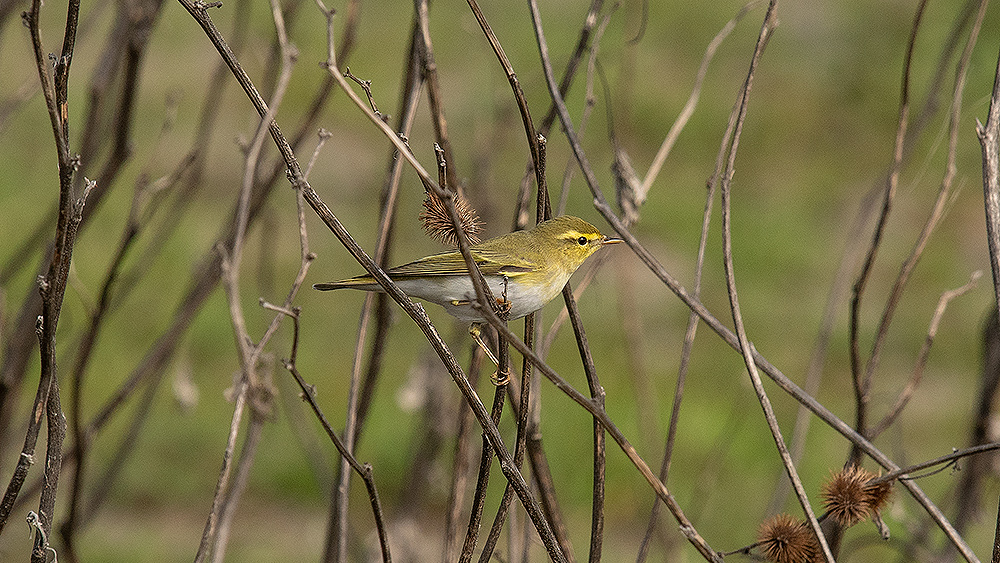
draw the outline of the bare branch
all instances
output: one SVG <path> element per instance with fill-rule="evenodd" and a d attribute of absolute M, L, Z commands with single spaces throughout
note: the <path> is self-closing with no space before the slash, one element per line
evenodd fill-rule
<path fill-rule="evenodd" d="M 901 172 L 904 148 L 909 122 L 910 100 L 909 93 L 912 58 L 917 35 L 927 2 L 922 0 L 917 9 L 912 26 L 904 63 L 900 99 L 899 113 L 892 164 L 883 195 L 882 209 L 863 265 L 853 287 L 850 314 L 850 355 L 852 376 L 856 406 L 855 427 L 862 435 L 867 433 L 868 404 L 871 373 L 862 373 L 859 336 L 861 303 L 867 283 L 870 277 L 892 207 Z M 850 458 L 856 463 L 861 452 L 854 447 Z M 873 351 L 873 359 L 877 355 Z"/>
<path fill-rule="evenodd" d="M 986 217 L 987 235 L 991 268 L 993 273 L 995 294 L 998 306 L 1000 308 L 1000 56 L 999 54 L 986 124 L 977 121 L 977 132 L 982 148 L 982 162 L 984 197 Z"/>
<path fill-rule="evenodd" d="M 958 288 L 944 292 L 940 298 L 931 320 L 926 338 L 918 357 L 917 361 L 910 379 L 891 408 L 881 421 L 871 429 L 872 438 L 877 437 L 891 425 L 905 407 L 919 383 L 930 352 L 930 348 L 937 333 L 941 319 L 950 301 L 956 297 L 963 295 L 973 289 L 982 275 L 982 271 L 975 271 L 970 277 L 970 281 Z"/>

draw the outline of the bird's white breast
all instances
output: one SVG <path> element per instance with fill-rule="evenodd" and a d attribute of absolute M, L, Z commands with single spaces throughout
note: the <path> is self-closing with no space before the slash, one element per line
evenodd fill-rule
<path fill-rule="evenodd" d="M 471 305 L 477 298 L 470 278 L 466 276 L 434 276 L 418 280 L 414 279 L 400 279 L 395 282 L 407 295 L 436 303 L 442 306 L 453 316 L 464 322 L 484 322 L 484 316 Z M 514 280 L 498 276 L 485 276 L 495 299 L 510 302 L 509 320 L 520 318 L 540 309 L 559 293 L 568 280 L 569 275 L 553 276 L 541 286 L 528 290 Z"/>

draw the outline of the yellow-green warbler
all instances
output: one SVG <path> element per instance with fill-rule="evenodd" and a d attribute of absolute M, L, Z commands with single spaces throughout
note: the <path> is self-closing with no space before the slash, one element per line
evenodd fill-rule
<path fill-rule="evenodd" d="M 493 294 L 509 311 L 509 319 L 517 319 L 540 309 L 560 292 L 571 276 L 588 257 L 604 245 L 623 242 L 619 239 L 611 239 L 600 233 L 596 227 L 577 217 L 560 216 L 539 224 L 529 231 L 518 231 L 496 237 L 472 246 L 471 252 Z M 431 255 L 386 271 L 389 277 L 408 295 L 442 305 L 448 313 L 462 321 L 478 324 L 485 321 L 483 314 L 472 306 L 476 296 L 465 261 L 458 250 Z M 327 290 L 347 288 L 382 292 L 382 288 L 369 274 L 339 281 L 314 284 L 314 289 Z"/>

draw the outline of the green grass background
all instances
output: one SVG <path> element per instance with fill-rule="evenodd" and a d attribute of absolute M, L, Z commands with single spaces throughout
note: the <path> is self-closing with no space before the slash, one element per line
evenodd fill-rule
<path fill-rule="evenodd" d="M 736 275 L 747 330 L 758 349 L 793 380 L 802 382 L 834 274 L 847 245 L 869 243 L 871 224 L 854 225 L 864 195 L 881 185 L 892 159 L 903 58 L 915 2 L 782 3 L 780 22 L 758 69 L 736 166 L 732 213 Z M 212 96 L 222 117 L 210 147 L 206 180 L 147 274 L 117 306 L 98 344 L 83 397 L 85 417 L 91 416 L 164 330 L 197 265 L 230 215 L 243 171 L 237 138 L 251 138 L 258 117 L 232 79 L 220 94 L 203 91 L 219 55 L 180 5 L 167 2 L 153 32 L 140 83 L 132 160 L 78 241 L 60 328 L 60 374 L 66 374 L 127 213 L 136 176 L 168 174 L 188 148 L 205 95 Z M 910 375 L 940 293 L 964 284 L 975 269 L 987 274 L 975 290 L 949 305 L 920 387 L 898 423 L 876 442 L 900 463 L 921 461 L 965 445 L 980 369 L 980 328 L 993 299 L 986 251 L 976 119 L 985 119 L 1000 37 L 1000 15 L 992 6 L 971 61 L 961 124 L 954 194 L 901 302 L 873 389 L 872 409 L 880 417 Z M 193 558 L 211 502 L 233 406 L 223 397 L 238 366 L 225 296 L 218 288 L 187 333 L 157 397 L 140 444 L 106 506 L 80 536 L 81 553 L 87 561 L 184 561 Z M 702 326 L 695 344 L 669 487 L 712 547 L 725 551 L 750 544 L 783 472 L 740 358 Z M 611 99 L 599 84 L 583 145 L 609 199 L 614 196 L 606 107 L 614 109 L 616 134 L 642 176 L 689 93 L 704 49 L 740 2 L 649 2 L 646 31 L 634 45 L 643 7 L 626 1 L 613 15 L 599 52 Z M 625 247 L 616 248 L 580 302 L 611 416 L 653 468 L 659 465 L 688 312 Z M 524 133 L 506 80 L 465 3 L 446 0 L 432 6 L 431 30 L 458 172 L 492 236 L 508 231 L 526 156 Z M 682 283 L 691 286 L 707 179 L 765 12 L 758 6 L 722 45 L 705 82 L 700 104 L 654 185 L 634 233 Z M 235 519 L 229 561 L 315 560 L 321 550 L 335 450 L 321 439 L 328 467 L 315 474 L 289 425 L 289 408 L 302 409 L 288 375 L 277 364 L 272 374 L 284 400 L 265 432 L 250 484 Z M 437 552 L 448 489 L 452 441 L 446 441 L 432 481 L 407 492 L 411 459 L 427 422 L 403 397 L 421 389 L 416 374 L 429 363 L 434 378 L 448 378 L 415 326 L 397 310 L 384 370 L 357 458 L 372 463 L 389 520 L 416 516 L 425 553 Z M 360 243 L 371 252 L 389 143 L 337 92 L 319 122 L 333 133 L 309 179 L 313 186 Z M 27 232 L 44 219 L 57 198 L 54 148 L 43 101 L 38 92 L 0 127 L 0 261 L 7 263 Z M 946 114 L 953 71 L 948 70 L 940 108 L 912 149 L 862 309 L 862 349 L 867 354 L 888 289 L 930 210 L 943 174 L 947 149 Z M 342 427 L 361 294 L 302 291 L 295 302 L 303 309 L 299 369 L 317 387 L 322 407 Z M 251 335 L 258 338 L 272 315 L 256 307 L 258 297 L 280 303 L 299 264 L 293 193 L 282 183 L 249 235 L 241 291 Z M 543 383 L 543 437 L 578 557 L 587 552 L 590 493 L 590 418 L 549 384 Z M 357 47 L 347 66 L 369 81 L 381 111 L 394 116 L 411 14 L 408 3 L 362 2 Z M 606 561 L 633 560 L 652 499 L 651 491 L 616 446 L 608 447 Z M 325 22 L 312 3 L 305 2 L 290 29 L 300 56 L 277 122 L 292 131 L 324 76 Z M 525 3 L 501 3 L 482 6 L 514 66 L 536 120 L 549 106 Z M 70 130 L 80 132 L 89 81 L 115 9 L 85 4 L 70 84 Z M 843 561 L 886 560 L 910 539 L 923 513 L 900 492 L 885 515 L 894 538 L 882 544 L 869 524 L 849 532 Z M 962 3 L 931 2 L 916 42 L 911 82 L 915 108 L 923 103 L 944 42 Z M 845 306 L 841 303 L 818 398 L 845 420 L 853 420 Z M 442 248 L 421 234 L 417 219 L 423 191 L 411 170 L 404 171 L 393 260 L 406 261 Z M 820 482 L 846 459 L 847 442 L 814 420 L 800 472 L 817 511 Z M 0 37 L 0 96 L 37 81 L 26 29 L 9 20 Z M 588 4 L 561 0 L 540 6 L 554 66 L 562 71 Z M 357 274 L 361 268 L 309 212 L 310 246 L 318 254 L 306 284 Z M 728 320 L 717 204 L 704 277 L 703 301 L 719 317 Z M 267 5 L 256 1 L 241 62 L 258 81 L 274 34 Z M 34 259 L 0 290 L 0 342 L 5 342 L 21 301 L 34 282 Z M 579 389 L 586 388 L 571 332 L 562 330 L 553 347 L 551 365 Z M 354 558 L 360 556 L 374 529 L 364 492 L 354 481 L 351 520 Z M 653 560 L 697 561 L 666 517 Z M 0 540 L 0 560 L 27 561 L 29 542 L 16 514 Z M 410 143 L 424 167 L 431 168 L 433 135 L 424 99 Z M 549 182 L 554 198 L 571 153 L 555 130 L 549 137 Z M 567 210 L 605 228 L 577 172 Z M 129 420 L 130 407 L 94 442 L 96 466 L 101 468 Z M 429 314 L 464 360 L 469 355 L 465 330 L 431 305 Z M 42 24 L 46 50 L 57 51 L 64 15 L 62 5 L 45 5 Z M 921 486 L 950 514 L 954 472 L 922 479 Z M 966 539 L 985 558 L 993 542 L 990 508 Z M 170 384 L 186 372 L 198 389 L 197 404 L 182 410 Z M 787 439 L 798 405 L 767 383 Z M 4 436 L 0 478 L 6 484 L 24 434 Z M 577 124 L 584 105 L 585 75 L 579 74 L 568 101 Z M 642 347 L 631 352 L 624 342 L 622 315 L 641 328 Z M 287 323 L 268 349 L 276 359 L 288 356 L 292 333 Z M 177 100 L 177 124 L 158 141 L 167 97 Z M 228 35 L 235 1 L 209 13 Z M 22 415 L 31 403 L 37 359 L 23 390 Z M 493 514 L 502 476 L 495 470 L 487 514 Z M 142 234 L 140 249 L 158 237 L 155 227 Z M 559 310 L 552 304 L 543 311 L 546 328 Z M 458 393 L 448 381 L 449 402 L 458 404 Z M 514 425 L 508 420 L 500 426 L 510 440 Z M 990 482 L 985 497 L 996 498 L 998 486 Z M 314 142 L 296 156 L 307 162 Z"/>

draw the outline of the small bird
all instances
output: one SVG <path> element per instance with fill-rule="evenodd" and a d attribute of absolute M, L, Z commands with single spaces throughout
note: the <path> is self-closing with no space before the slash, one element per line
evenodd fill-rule
<path fill-rule="evenodd" d="M 510 320 L 520 318 L 540 309 L 560 292 L 572 275 L 590 255 L 606 244 L 621 243 L 622 239 L 612 239 L 600 233 L 598 229 L 582 219 L 571 216 L 560 216 L 538 224 L 529 231 L 516 231 L 487 240 L 471 247 L 471 252 L 494 296 L 508 311 Z M 431 255 L 385 271 L 406 295 L 442 305 L 448 313 L 464 322 L 483 323 L 486 319 L 480 311 L 472 306 L 477 297 L 461 252 L 455 250 Z M 368 274 L 339 281 L 313 284 L 314 289 L 327 290 L 346 288 L 383 292 L 382 287 Z"/>
<path fill-rule="evenodd" d="M 560 293 L 572 275 L 589 256 L 605 245 L 623 242 L 601 234 L 597 228 L 582 219 L 571 216 L 560 216 L 538 224 L 529 231 L 517 231 L 496 237 L 472 246 L 471 252 L 493 295 L 511 320 L 518 319 L 538 310 Z M 474 306 L 476 294 L 465 262 L 460 252 L 455 250 L 431 255 L 385 271 L 406 295 L 442 305 L 448 313 L 462 321 L 471 323 L 470 332 L 494 363 L 498 363 L 480 336 L 480 326 L 487 318 Z M 368 274 L 339 281 L 313 284 L 314 289 L 327 290 L 346 288 L 383 292 L 383 288 Z M 493 378 L 497 385 L 506 383 L 506 374 L 501 379 Z"/>

